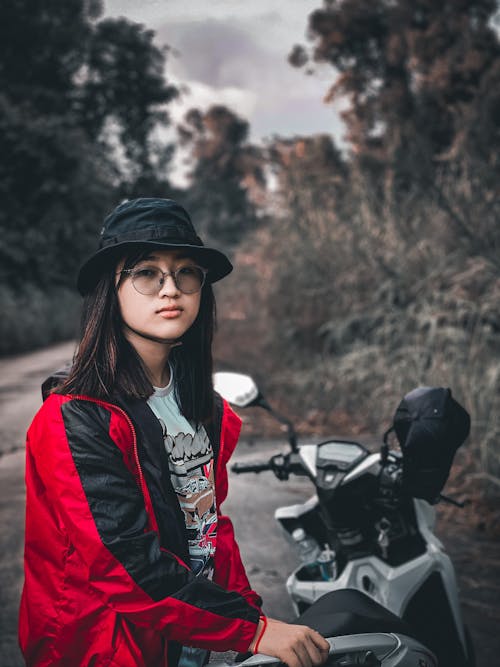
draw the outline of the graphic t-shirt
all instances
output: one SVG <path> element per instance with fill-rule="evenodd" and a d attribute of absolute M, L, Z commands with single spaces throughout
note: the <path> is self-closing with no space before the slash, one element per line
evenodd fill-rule
<path fill-rule="evenodd" d="M 212 579 L 217 530 L 217 519 L 215 499 L 214 472 L 214 460 L 212 447 L 207 434 L 203 426 L 190 423 L 181 413 L 175 399 L 171 372 L 171 380 L 168 386 L 163 388 L 154 388 L 154 394 L 148 399 L 148 403 L 160 422 L 162 428 L 164 443 L 168 456 L 171 480 L 184 516 L 188 535 L 188 542 L 191 568 L 195 574 L 201 574 Z"/>
<path fill-rule="evenodd" d="M 217 534 L 217 521 L 214 476 L 214 459 L 212 447 L 204 426 L 190 423 L 181 413 L 174 395 L 173 374 L 171 368 L 170 381 L 166 387 L 160 388 L 154 387 L 154 393 L 148 400 L 149 405 L 159 420 L 162 430 L 164 443 L 168 456 L 170 475 L 186 524 L 191 568 L 196 575 L 212 578 Z M 207 657 L 207 650 L 188 647 L 183 647 L 179 662 L 179 667 L 202 667 Z"/>

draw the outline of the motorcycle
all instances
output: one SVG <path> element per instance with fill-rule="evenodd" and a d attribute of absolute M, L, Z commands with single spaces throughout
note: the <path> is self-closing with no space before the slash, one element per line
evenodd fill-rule
<path fill-rule="evenodd" d="M 419 388 L 405 396 L 396 413 L 393 425 L 385 434 L 380 452 L 372 453 L 360 443 L 347 439 L 335 439 L 313 444 L 299 444 L 293 424 L 270 407 L 251 377 L 235 373 L 215 373 L 215 389 L 235 407 L 261 406 L 287 427 L 290 452 L 273 455 L 265 462 L 232 464 L 232 472 L 237 473 L 272 471 L 279 480 L 285 481 L 292 475 L 308 476 L 315 488 L 315 494 L 305 502 L 277 509 L 274 516 L 286 539 L 297 548 L 301 563 L 288 578 L 285 585 L 299 619 L 330 638 L 335 664 L 356 664 L 405 665 L 452 667 L 474 667 L 475 659 L 470 635 L 462 619 L 456 578 L 452 562 L 434 531 L 436 501 L 442 501 L 464 506 L 441 494 L 456 450 L 467 437 L 470 425 L 469 414 L 452 398 L 450 389 Z M 396 432 L 402 451 L 389 448 L 389 435 Z M 401 652 L 395 659 L 397 644 Z"/>

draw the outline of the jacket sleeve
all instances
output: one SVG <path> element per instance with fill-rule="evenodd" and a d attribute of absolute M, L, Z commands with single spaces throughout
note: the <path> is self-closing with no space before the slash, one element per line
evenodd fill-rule
<path fill-rule="evenodd" d="M 48 500 L 61 519 L 73 547 L 78 550 L 86 565 L 88 581 L 115 611 L 125 615 L 135 624 L 153 628 L 182 644 L 221 651 L 229 650 L 246 651 L 255 635 L 259 614 L 239 593 L 229 591 L 203 577 L 195 577 L 189 568 L 174 555 L 161 548 L 157 533 L 151 526 L 141 488 L 126 462 L 120 446 L 121 439 L 131 437 L 132 425 L 127 423 L 125 415 L 114 411 L 104 404 L 52 394 L 41 408 L 28 432 L 28 446 L 37 466 Z M 136 454 L 135 442 L 131 452 Z"/>
<path fill-rule="evenodd" d="M 260 611 L 262 604 L 262 599 L 251 587 L 242 561 L 240 551 L 236 540 L 233 526 L 229 517 L 222 514 L 220 507 L 228 495 L 228 482 L 227 463 L 236 445 L 241 427 L 241 421 L 225 401 L 221 430 L 221 439 L 216 476 L 216 493 L 218 516 L 217 539 L 217 545 L 215 557 L 215 568 L 214 581 L 225 589 L 235 591 L 242 595 L 246 601 Z"/>
<path fill-rule="evenodd" d="M 214 581 L 225 589 L 237 592 L 244 597 L 246 601 L 254 607 L 260 612 L 262 604 L 262 598 L 251 588 L 241 557 L 239 548 L 235 538 L 233 525 L 228 516 L 219 514 L 218 518 L 217 539 L 217 546 L 215 560 L 215 572 Z"/>

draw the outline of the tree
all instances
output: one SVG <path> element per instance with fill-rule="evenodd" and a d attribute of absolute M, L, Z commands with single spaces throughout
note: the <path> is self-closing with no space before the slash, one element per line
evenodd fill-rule
<path fill-rule="evenodd" d="M 333 305 L 330 316 L 309 336 L 311 355 L 315 347 L 334 359 L 331 368 L 335 378 L 343 377 L 343 395 L 350 381 L 357 408 L 365 396 L 377 415 L 390 393 L 417 384 L 450 383 L 475 415 L 472 440 L 476 445 L 473 458 L 489 480 L 498 485 L 500 469 L 496 415 L 499 408 L 499 328 L 498 317 L 500 226 L 500 44 L 491 20 L 499 5 L 495 0 L 371 0 L 324 0 L 323 7 L 309 15 L 310 48 L 295 47 L 289 61 L 302 68 L 312 61 L 330 64 L 335 70 L 335 81 L 329 90 L 329 99 L 348 98 L 349 106 L 343 115 L 350 144 L 348 193 L 352 209 L 329 224 L 333 248 L 339 241 L 348 262 L 336 261 L 337 274 L 328 287 L 334 302 L 346 295 L 344 312 Z M 296 319 L 295 338 L 303 345 L 309 331 Z M 320 212 L 316 227 L 327 228 L 326 213 Z M 287 312 L 282 315 L 279 326 L 286 325 Z"/>
<path fill-rule="evenodd" d="M 75 90 L 75 77 L 85 63 L 87 43 L 93 28 L 93 21 L 102 13 L 102 2 L 98 0 L 49 0 L 43 3 L 38 3 L 31 0 L 11 0 L 0 5 L 0 38 L 2 45 L 2 57 L 0 61 L 0 88 L 14 104 L 29 105 L 39 114 L 66 114 L 71 105 Z"/>
<path fill-rule="evenodd" d="M 3 343 L 0 352 L 11 351 L 34 344 L 44 344 L 60 336 L 74 335 L 74 327 L 60 311 L 64 304 L 73 313 L 75 273 L 83 258 L 95 249 L 95 240 L 104 215 L 120 198 L 142 192 L 164 194 L 168 184 L 166 173 L 172 150 L 170 145 L 153 137 L 156 128 L 168 122 L 166 107 L 177 91 L 164 80 L 165 51 L 154 45 L 152 32 L 122 19 L 98 21 L 103 9 L 99 0 L 49 0 L 39 3 L 28 0 L 13 0 L 0 5 L 0 35 L 4 55 L 0 63 L 0 157 L 0 306 L 7 315 L 2 324 Z M 28 314 L 35 313 L 38 324 L 35 328 Z M 37 301 L 38 310 L 29 304 Z"/>
<path fill-rule="evenodd" d="M 7 282 L 29 279 L 47 287 L 55 283 L 72 284 L 75 270 L 83 257 L 90 251 L 104 214 L 116 199 L 128 194 L 138 183 L 161 189 L 167 184 L 164 176 L 172 147 L 152 141 L 153 130 L 168 120 L 165 106 L 176 94 L 176 89 L 164 81 L 165 52 L 153 44 L 153 33 L 123 19 L 98 21 L 102 4 L 94 0 L 54 0 L 44 3 L 15 0 L 0 6 L 0 27 L 5 56 L 0 65 L 0 191 L 2 195 L 0 251 L 0 277 Z"/>
<path fill-rule="evenodd" d="M 463 151 L 472 152 L 498 170 L 500 138 L 500 45 L 489 20 L 497 9 L 496 0 L 449 0 L 439 3 L 428 0 L 325 0 L 323 8 L 314 11 L 309 18 L 309 29 L 313 44 L 310 54 L 302 47 L 296 47 L 289 58 L 292 64 L 302 66 L 311 58 L 318 63 L 331 63 L 338 75 L 328 94 L 329 99 L 348 97 L 351 106 L 343 114 L 347 129 L 347 136 L 357 161 L 374 173 L 383 173 L 393 193 L 405 192 L 418 181 L 424 187 L 433 186 L 437 175 Z"/>
<path fill-rule="evenodd" d="M 190 110 L 179 128 L 180 140 L 190 148 L 194 165 L 190 173 L 190 185 L 186 193 L 186 203 L 193 213 L 203 236 L 216 238 L 230 248 L 240 241 L 247 231 L 254 228 L 258 222 L 257 204 L 265 188 L 264 165 L 263 156 L 257 148 L 246 143 L 248 135 L 248 123 L 226 107 L 216 104 L 203 113 L 196 109 Z"/>
<path fill-rule="evenodd" d="M 154 32 L 124 19 L 107 19 L 98 23 L 90 35 L 86 65 L 82 75 L 83 83 L 79 92 L 79 108 L 83 124 L 92 140 L 102 140 L 108 150 L 121 150 L 123 154 L 122 167 L 126 174 L 126 179 L 131 185 L 138 179 L 151 179 L 155 172 L 164 169 L 171 156 L 171 147 L 155 144 L 151 136 L 158 125 L 167 126 L 169 121 L 166 105 L 178 95 L 178 89 L 165 80 L 165 61 L 167 49 L 160 49 L 153 44 Z"/>
<path fill-rule="evenodd" d="M 88 237 L 95 228 L 103 207 L 110 206 L 111 185 L 105 159 L 86 139 L 84 134 L 67 118 L 59 116 L 36 116 L 11 104 L 5 96 L 0 96 L 0 151 L 3 157 L 0 163 L 0 193 L 2 204 L 0 215 L 0 252 L 1 280 L 15 286 L 17 282 L 34 282 L 45 287 L 55 282 L 61 284 L 71 281 L 76 263 L 89 248 Z"/>
<path fill-rule="evenodd" d="M 99 3 L 76 0 L 42 5 L 22 0 L 1 5 L 0 18 L 5 57 L 0 68 L 1 95 L 0 100 L 0 189 L 2 200 L 0 215 L 0 261 L 2 282 L 14 286 L 33 282 L 46 288 L 51 284 L 64 284 L 71 280 L 77 263 L 87 249 L 90 230 L 95 230 L 98 221 L 94 216 L 110 204 L 111 172 L 109 163 L 98 147 L 90 142 L 78 121 L 74 108 L 76 86 L 75 79 L 85 60 L 85 47 L 92 29 L 92 22 L 99 10 Z"/>

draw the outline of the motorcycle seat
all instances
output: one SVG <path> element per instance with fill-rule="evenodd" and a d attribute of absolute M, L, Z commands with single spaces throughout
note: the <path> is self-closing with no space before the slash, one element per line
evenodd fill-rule
<path fill-rule="evenodd" d="M 312 628 L 325 637 L 330 637 L 353 634 L 360 634 L 381 632 L 402 634 L 417 640 L 422 641 L 407 623 L 365 594 L 355 589 L 341 589 L 325 594 L 313 603 L 306 611 L 301 614 L 295 622 Z"/>

